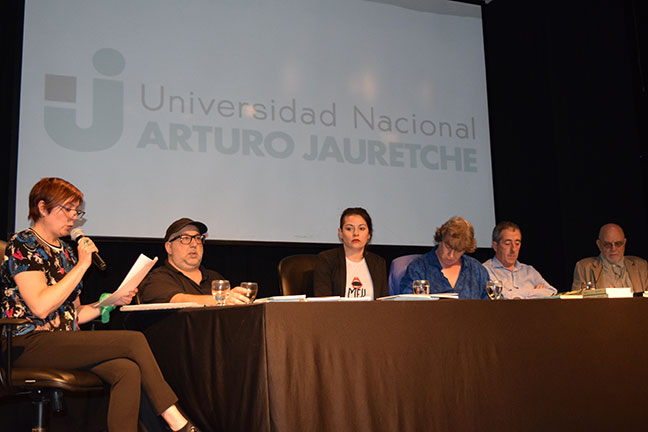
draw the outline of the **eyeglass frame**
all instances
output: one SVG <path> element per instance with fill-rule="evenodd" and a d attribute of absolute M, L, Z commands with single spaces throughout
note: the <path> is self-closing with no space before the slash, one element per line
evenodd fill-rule
<path fill-rule="evenodd" d="M 599 239 L 602 248 L 609 250 L 611 250 L 613 245 L 614 246 L 618 249 L 624 246 L 626 242 L 626 239 L 621 240 L 619 241 L 611 242 L 607 242 Z"/>
<path fill-rule="evenodd" d="M 203 245 L 206 238 L 206 234 L 187 235 L 189 234 L 180 234 L 168 240 L 169 243 L 179 239 L 180 240 L 180 244 L 185 245 L 190 245 L 194 239 L 198 244 L 199 244 Z M 183 242 L 183 237 L 184 239 L 189 238 L 188 242 Z"/>
<path fill-rule="evenodd" d="M 76 213 L 76 215 L 78 219 L 83 218 L 83 217 L 86 213 L 86 212 L 82 210 L 69 208 L 64 206 L 61 204 L 60 204 L 56 206 L 66 211 L 68 214 L 72 212 Z"/>

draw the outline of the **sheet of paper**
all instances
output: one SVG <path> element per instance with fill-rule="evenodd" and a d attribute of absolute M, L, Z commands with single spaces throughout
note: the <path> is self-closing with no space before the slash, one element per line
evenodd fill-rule
<path fill-rule="evenodd" d="M 309 297 L 305 300 L 308 302 L 335 302 L 340 300 L 340 296 L 324 296 L 322 297 Z"/>
<path fill-rule="evenodd" d="M 423 301 L 438 300 L 438 297 L 433 297 L 429 295 L 421 294 L 422 295 L 416 294 L 400 294 L 396 295 L 378 298 L 377 300 L 382 301 Z"/>
<path fill-rule="evenodd" d="M 143 254 L 140 254 L 136 261 L 120 285 L 114 293 L 107 297 L 102 301 L 94 306 L 95 307 L 109 306 L 114 304 L 118 300 L 125 294 L 135 289 L 158 260 L 158 258 L 151 259 Z"/>
<path fill-rule="evenodd" d="M 436 293 L 428 295 L 422 294 L 401 294 L 378 298 L 377 300 L 385 300 L 390 301 L 394 300 L 405 301 L 425 301 L 429 300 L 450 299 L 458 299 L 458 293 Z"/>
<path fill-rule="evenodd" d="M 205 307 L 199 303 L 189 302 L 179 302 L 177 303 L 156 303 L 133 305 L 125 305 L 120 307 L 120 310 L 124 312 L 144 311 L 159 310 L 179 309 L 190 308 L 200 308 Z"/>
<path fill-rule="evenodd" d="M 254 303 L 259 303 L 280 302 L 294 302 L 305 301 L 306 296 L 302 294 L 300 295 L 277 296 L 268 297 L 255 300 Z"/>
<path fill-rule="evenodd" d="M 338 301 L 343 302 L 366 301 L 371 301 L 373 300 L 371 297 L 367 296 L 364 297 L 340 297 Z"/>

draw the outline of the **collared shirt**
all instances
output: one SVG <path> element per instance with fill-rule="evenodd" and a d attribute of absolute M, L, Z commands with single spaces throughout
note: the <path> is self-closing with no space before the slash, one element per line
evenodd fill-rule
<path fill-rule="evenodd" d="M 489 279 L 487 270 L 475 259 L 464 254 L 461 258 L 461 268 L 459 276 L 453 289 L 449 282 L 442 272 L 442 267 L 435 252 L 439 246 L 435 246 L 431 251 L 414 260 L 408 267 L 400 283 L 400 293 L 412 293 L 412 282 L 415 280 L 428 280 L 430 283 L 430 293 L 438 293 L 457 292 L 462 299 L 484 299 L 488 298 L 486 292 L 486 283 Z"/>
<path fill-rule="evenodd" d="M 547 282 L 533 266 L 524 264 L 516 260 L 513 270 L 506 268 L 495 256 L 482 264 L 489 274 L 491 280 L 501 280 L 503 284 L 503 297 L 508 299 L 515 298 L 529 298 L 548 297 L 557 293 L 557 290 Z M 536 288 L 540 283 L 544 287 Z"/>
<path fill-rule="evenodd" d="M 619 264 L 612 263 L 606 259 L 601 254 L 602 269 L 600 279 L 597 285 L 605 288 L 609 287 L 620 288 L 632 287 L 632 283 L 625 266 L 625 257 Z"/>
<path fill-rule="evenodd" d="M 197 284 L 171 265 L 167 259 L 163 265 L 151 271 L 139 285 L 140 298 L 142 303 L 168 303 L 174 295 L 179 294 L 204 295 L 211 295 L 211 281 L 216 280 L 225 279 L 220 273 L 200 267 L 202 278 L 201 283 Z"/>

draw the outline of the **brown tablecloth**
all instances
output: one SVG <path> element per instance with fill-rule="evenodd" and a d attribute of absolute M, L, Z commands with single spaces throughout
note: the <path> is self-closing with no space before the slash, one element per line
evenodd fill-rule
<path fill-rule="evenodd" d="M 648 299 L 615 299 L 496 301 L 449 300 L 425 302 L 277 303 L 247 306 L 156 312 L 128 312 L 127 327 L 143 329 L 169 383 L 179 395 L 182 407 L 205 431 L 357 431 L 640 430 L 648 429 L 647 397 L 648 393 L 648 341 L 644 332 L 648 325 Z"/>

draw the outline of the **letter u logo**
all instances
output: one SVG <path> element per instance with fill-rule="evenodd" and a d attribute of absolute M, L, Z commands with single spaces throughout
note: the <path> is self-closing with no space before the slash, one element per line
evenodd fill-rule
<path fill-rule="evenodd" d="M 92 111 L 92 125 L 87 128 L 80 128 L 77 124 L 76 117 L 77 109 L 58 106 L 44 106 L 44 123 L 45 129 L 49 136 L 59 145 L 70 150 L 88 152 L 105 150 L 115 145 L 123 133 L 124 90 L 122 81 L 101 78 L 97 78 L 93 80 Z M 56 102 L 76 103 L 76 77 L 46 74 L 45 79 L 45 100 Z M 93 64 L 96 70 L 103 75 L 111 77 L 120 74 L 125 66 L 125 60 L 121 53 L 111 48 L 105 48 L 97 51 L 93 57 Z"/>

